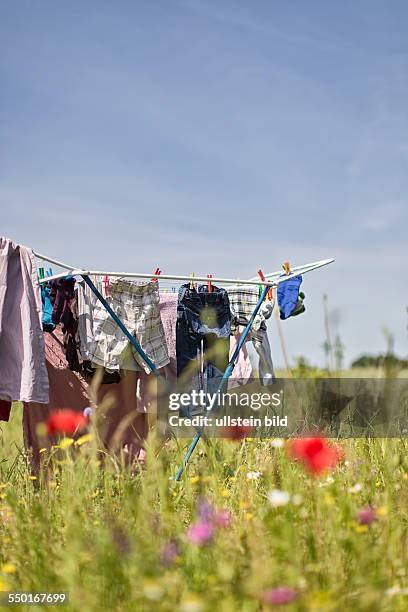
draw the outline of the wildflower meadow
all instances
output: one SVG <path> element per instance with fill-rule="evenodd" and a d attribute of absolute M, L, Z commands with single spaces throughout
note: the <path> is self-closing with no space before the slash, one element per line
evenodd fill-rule
<path fill-rule="evenodd" d="M 173 480 L 187 441 L 161 441 L 152 432 L 147 443 L 147 467 L 126 465 L 124 458 L 103 454 L 93 429 L 74 440 L 67 432 L 51 450 L 42 450 L 44 470 L 33 476 L 21 437 L 21 412 L 17 406 L 10 423 L 2 426 L 0 442 L 0 588 L 4 592 L 64 592 L 70 597 L 63 610 L 179 610 L 183 612 L 286 609 L 291 610 L 406 610 L 408 602 L 407 556 L 408 445 L 405 439 L 363 439 L 330 441 L 320 438 L 286 441 L 282 439 L 238 439 L 201 442 L 180 483 Z M 49 427 L 73 427 L 69 418 L 56 417 Z M 40 604 L 19 609 L 47 609 Z"/>

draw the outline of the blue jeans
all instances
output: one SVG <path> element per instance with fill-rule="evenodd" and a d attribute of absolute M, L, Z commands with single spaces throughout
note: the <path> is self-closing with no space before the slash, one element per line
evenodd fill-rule
<path fill-rule="evenodd" d="M 197 289 L 190 289 L 189 283 L 180 287 L 178 297 L 176 337 L 177 355 L 177 375 L 180 376 L 187 366 L 191 366 L 192 376 L 195 380 L 194 387 L 203 388 L 201 378 L 205 377 L 207 384 L 210 379 L 218 378 L 222 375 L 228 364 L 231 328 L 231 315 L 228 294 L 224 289 L 213 286 L 210 294 L 207 285 L 201 285 Z M 200 362 L 201 358 L 205 360 L 202 373 Z"/>

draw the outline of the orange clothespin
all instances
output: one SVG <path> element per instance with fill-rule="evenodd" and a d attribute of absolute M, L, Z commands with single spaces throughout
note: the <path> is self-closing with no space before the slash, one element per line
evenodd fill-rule
<path fill-rule="evenodd" d="M 290 271 L 290 266 L 289 261 L 285 261 L 284 264 L 285 274 L 288 275 L 289 275 Z"/>
<path fill-rule="evenodd" d="M 161 273 L 161 271 L 159 267 L 157 267 L 154 273 L 156 275 L 160 275 Z M 158 282 L 158 279 L 156 278 L 151 278 L 152 282 Z"/>
<path fill-rule="evenodd" d="M 208 293 L 212 293 L 213 290 L 211 281 L 209 279 L 208 284 Z M 207 274 L 207 278 L 211 279 L 214 276 L 211 274 Z"/>
<path fill-rule="evenodd" d="M 271 287 L 268 291 L 267 296 L 270 301 L 274 300 L 273 299 L 273 288 Z M 265 281 L 265 277 L 261 269 L 258 270 L 258 275 L 259 275 L 261 280 L 264 281 Z"/>

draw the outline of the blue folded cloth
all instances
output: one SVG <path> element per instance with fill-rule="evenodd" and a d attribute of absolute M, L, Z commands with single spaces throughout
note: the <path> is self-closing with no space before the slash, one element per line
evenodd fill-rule
<path fill-rule="evenodd" d="M 295 311 L 298 304 L 300 286 L 302 282 L 302 275 L 290 279 L 278 285 L 277 296 L 280 313 L 280 318 L 284 320 L 291 316 Z M 297 311 L 296 314 L 300 314 Z"/>

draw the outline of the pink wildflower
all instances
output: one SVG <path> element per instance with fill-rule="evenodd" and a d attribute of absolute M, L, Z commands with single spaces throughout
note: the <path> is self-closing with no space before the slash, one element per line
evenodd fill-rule
<path fill-rule="evenodd" d="M 368 507 L 361 509 L 358 513 L 358 522 L 362 525 L 371 525 L 372 522 L 377 518 L 376 514 L 376 510 L 373 506 L 368 506 Z"/>
<path fill-rule="evenodd" d="M 297 598 L 297 594 L 295 590 L 288 586 L 282 586 L 273 589 L 269 589 L 264 592 L 262 597 L 263 601 L 267 604 L 276 605 L 283 605 L 291 603 Z"/>
<path fill-rule="evenodd" d="M 213 527 L 210 523 L 203 521 L 198 521 L 198 522 L 191 524 L 187 532 L 187 538 L 193 543 L 201 546 L 206 544 L 210 542 L 213 536 L 214 531 Z"/>
<path fill-rule="evenodd" d="M 222 509 L 217 510 L 214 516 L 214 523 L 216 527 L 221 528 L 227 528 L 231 526 L 232 521 L 232 517 L 231 512 L 227 509 L 224 508 Z"/>

